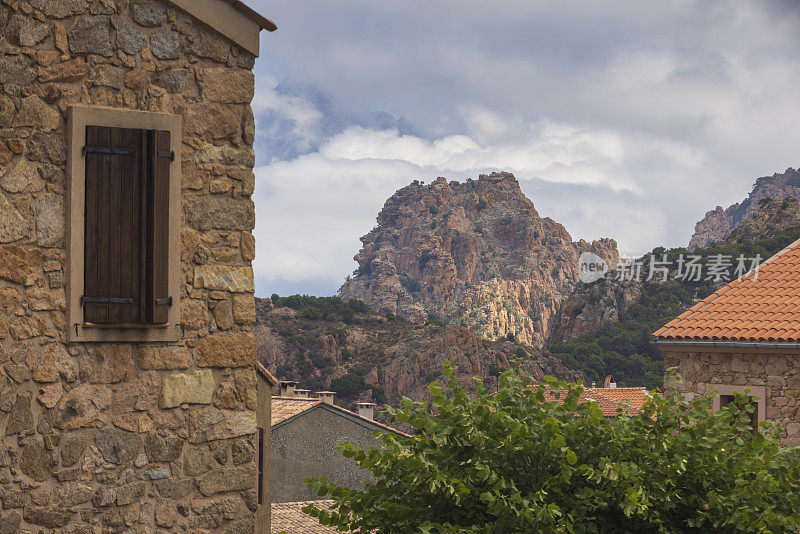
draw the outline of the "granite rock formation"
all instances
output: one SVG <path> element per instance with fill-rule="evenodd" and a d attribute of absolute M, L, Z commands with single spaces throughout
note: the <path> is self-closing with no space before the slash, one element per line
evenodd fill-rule
<path fill-rule="evenodd" d="M 415 182 L 395 193 L 385 204 L 377 218 L 378 225 L 361 239 L 364 248 L 354 257 L 360 267 L 339 291 L 342 297 L 362 300 L 381 313 L 398 314 L 419 325 L 432 318 L 469 327 L 487 339 L 496 339 L 513 334 L 518 341 L 539 347 L 543 346 L 559 323 L 557 318 L 562 305 L 576 287 L 578 276 L 578 258 L 583 251 L 593 252 L 613 265 L 618 259 L 617 243 L 610 239 L 574 242 L 563 226 L 549 218 L 540 217 L 531 201 L 523 194 L 515 177 L 508 173 L 494 173 L 461 183 L 440 178 L 428 185 Z"/>
<path fill-rule="evenodd" d="M 800 199 L 800 171 L 790 168 L 781 174 L 776 173 L 771 176 L 762 177 L 757 180 L 751 192 L 743 202 L 735 204 L 725 209 L 720 206 L 706 213 L 705 217 L 696 224 L 694 233 L 689 244 L 689 250 L 706 247 L 721 241 L 726 237 L 744 221 L 750 218 L 759 208 L 760 200 L 769 198 L 780 200 L 789 197 Z"/>
<path fill-rule="evenodd" d="M 483 339 L 470 329 L 461 326 L 436 324 L 420 325 L 370 312 L 358 315 L 350 324 L 337 320 L 309 319 L 296 310 L 286 307 L 274 307 L 269 298 L 257 301 L 257 323 L 254 329 L 259 359 L 280 379 L 301 380 L 301 385 L 313 390 L 337 390 L 340 395 L 338 403 L 350 409 L 353 402 L 368 400 L 395 404 L 404 396 L 417 400 L 429 398 L 427 386 L 433 379 L 441 379 L 442 363 L 448 360 L 459 368 L 459 377 L 467 387 L 474 389 L 473 376 L 481 377 L 490 388 L 496 383 L 496 376 L 509 366 L 509 360 L 518 359 L 521 367 L 538 380 L 547 375 L 571 381 L 582 379 L 581 374 L 565 368 L 561 362 L 539 349 L 504 340 L 494 341 Z"/>

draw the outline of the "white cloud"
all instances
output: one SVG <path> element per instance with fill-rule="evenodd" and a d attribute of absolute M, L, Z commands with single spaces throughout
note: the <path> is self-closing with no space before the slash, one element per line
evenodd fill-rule
<path fill-rule="evenodd" d="M 717 204 L 726 206 L 743 198 L 757 177 L 798 165 L 797 140 L 800 136 L 800 108 L 796 103 L 800 77 L 798 33 L 800 6 L 791 0 L 681 0 L 660 3 L 619 0 L 460 1 L 456 10 L 450 4 L 412 0 L 397 2 L 307 0 L 281 3 L 252 0 L 252 6 L 278 21 L 279 31 L 264 35 L 256 106 L 260 138 L 286 161 L 271 162 L 262 149 L 259 173 L 258 218 L 280 231 L 258 227 L 260 257 L 257 266 L 260 278 L 302 289 L 324 279 L 331 288 L 354 266 L 350 258 L 386 197 L 413 179 L 429 180 L 438 175 L 463 179 L 488 170 L 514 170 L 540 211 L 564 223 L 575 237 L 616 236 L 627 253 L 659 245 L 686 245 L 696 221 Z M 310 98 L 283 95 L 274 81 L 285 78 L 314 87 L 329 96 L 336 112 L 350 117 L 381 110 L 412 124 L 415 135 L 404 135 L 366 121 L 332 121 Z M 265 117 L 279 117 L 281 126 L 274 128 Z M 325 262 L 312 260 L 317 250 L 325 252 Z"/>
<path fill-rule="evenodd" d="M 691 169 L 703 158 L 695 150 L 669 141 L 627 137 L 618 133 L 545 121 L 520 127 L 512 142 L 483 145 L 465 135 L 450 136 L 432 141 L 396 132 L 349 128 L 325 141 L 318 152 L 257 168 L 256 196 L 258 253 L 255 268 L 261 295 L 271 293 L 276 286 L 299 288 L 322 285 L 332 293 L 355 266 L 351 256 L 359 249 L 358 238 L 373 226 L 373 220 L 387 198 L 414 179 L 429 181 L 439 176 L 461 180 L 498 169 L 514 172 L 543 215 L 551 215 L 573 233 L 574 239 L 612 236 L 621 241 L 625 250 L 646 250 L 665 236 L 665 217 L 642 184 L 665 180 L 664 170 L 651 164 L 661 159 L 672 159 L 684 169 Z"/>

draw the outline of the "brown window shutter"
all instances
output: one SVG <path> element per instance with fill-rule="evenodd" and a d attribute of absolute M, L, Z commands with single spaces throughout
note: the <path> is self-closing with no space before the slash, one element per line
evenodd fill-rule
<path fill-rule="evenodd" d="M 260 505 L 265 504 L 266 489 L 265 487 L 266 453 L 266 435 L 265 428 L 257 428 L 255 455 L 256 467 L 257 474 L 256 485 L 257 504 Z"/>
<path fill-rule="evenodd" d="M 170 132 L 166 131 L 148 131 L 149 144 L 150 174 L 148 181 L 148 234 L 147 257 L 149 278 L 147 290 L 149 322 L 156 324 L 167 323 L 172 300 L 169 294 L 168 276 L 169 240 L 169 218 L 170 168 L 174 155 L 171 151 Z"/>
<path fill-rule="evenodd" d="M 83 306 L 85 321 L 93 323 L 141 323 L 144 310 L 142 295 L 143 283 L 140 266 L 143 231 L 142 167 L 145 133 L 141 130 L 88 126 L 86 132 L 86 144 L 84 148 L 86 173 L 85 190 L 85 257 Z"/>

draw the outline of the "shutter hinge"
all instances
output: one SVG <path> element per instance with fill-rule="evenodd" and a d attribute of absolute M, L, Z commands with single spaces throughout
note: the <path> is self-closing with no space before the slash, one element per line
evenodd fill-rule
<path fill-rule="evenodd" d="M 173 304 L 173 299 L 170 295 L 170 297 L 164 298 L 158 298 L 155 300 L 155 304 L 160 306 L 161 305 L 167 305 L 171 307 Z"/>
<path fill-rule="evenodd" d="M 170 159 L 170 161 L 174 161 L 175 160 L 175 156 L 174 151 L 164 151 L 160 150 L 156 152 L 158 157 L 162 157 Z"/>
<path fill-rule="evenodd" d="M 80 300 L 82 305 L 89 304 L 134 304 L 134 298 L 103 297 L 98 297 L 82 296 Z"/>
<path fill-rule="evenodd" d="M 88 146 L 88 145 L 83 147 L 82 152 L 83 155 L 90 154 L 119 155 L 131 155 L 135 154 L 135 150 L 128 148 L 108 147 Z"/>

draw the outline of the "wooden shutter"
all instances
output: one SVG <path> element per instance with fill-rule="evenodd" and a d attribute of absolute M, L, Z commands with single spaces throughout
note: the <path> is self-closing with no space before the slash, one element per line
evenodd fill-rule
<path fill-rule="evenodd" d="M 265 486 L 266 456 L 266 434 L 265 429 L 259 427 L 257 430 L 255 456 L 257 476 L 256 483 L 257 504 L 261 505 L 265 503 L 265 498 L 266 490 Z"/>
<path fill-rule="evenodd" d="M 149 322 L 160 324 L 168 322 L 169 309 L 172 303 L 169 293 L 168 277 L 169 239 L 169 218 L 170 166 L 174 156 L 170 149 L 170 131 L 152 131 L 148 132 L 150 164 L 150 170 L 148 180 L 148 244 L 147 256 L 148 278 L 147 293 Z"/>
<path fill-rule="evenodd" d="M 141 321 L 143 309 L 142 286 L 144 279 L 141 267 L 143 234 L 142 157 L 145 146 L 145 132 L 141 130 L 89 126 L 86 131 L 85 160 L 86 169 L 85 194 L 85 259 L 83 304 L 85 321 L 95 323 L 136 323 Z"/>

